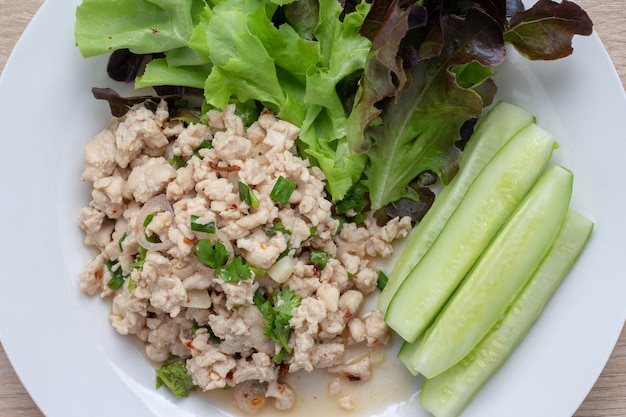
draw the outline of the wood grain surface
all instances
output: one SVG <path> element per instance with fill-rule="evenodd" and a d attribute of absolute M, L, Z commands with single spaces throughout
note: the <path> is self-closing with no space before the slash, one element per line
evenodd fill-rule
<path fill-rule="evenodd" d="M 604 370 L 591 391 L 574 416 L 579 417 L 626 417 L 626 331 L 623 330 L 616 346 Z M 626 25 L 626 0 L 577 0 L 579 4 L 585 9 L 594 22 L 595 28 L 611 57 L 622 80 L 622 84 L 626 86 L 626 43 L 623 38 Z M 15 44 L 44 0 L 0 0 L 0 72 L 3 68 Z M 43 415 L 21 384 L 3 350 L 0 345 L 0 417 L 43 417 Z M 558 386 L 552 388 L 558 391 Z"/>

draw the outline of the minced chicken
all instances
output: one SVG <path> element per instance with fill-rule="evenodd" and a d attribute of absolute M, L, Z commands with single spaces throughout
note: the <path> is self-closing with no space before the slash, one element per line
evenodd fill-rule
<path fill-rule="evenodd" d="M 365 296 L 376 290 L 378 274 L 370 259 L 389 256 L 393 250 L 392 241 L 407 234 L 412 224 L 409 218 L 394 218 L 381 227 L 371 214 L 359 225 L 348 222 L 342 224 L 333 216 L 331 202 L 325 197 L 323 172 L 296 154 L 294 143 L 299 129 L 266 111 L 247 130 L 231 105 L 223 112 L 209 111 L 209 125 L 170 120 L 166 101 L 162 101 L 151 110 L 144 104 L 135 106 L 122 118 L 117 118 L 86 145 L 83 180 L 93 184 L 91 203 L 81 210 L 79 224 L 85 234 L 85 243 L 98 251 L 80 277 L 80 289 L 86 293 L 111 299 L 110 322 L 120 335 L 134 335 L 144 342 L 147 356 L 158 363 L 175 359 L 184 365 L 195 386 L 202 391 L 233 386 L 238 405 L 245 409 L 254 408 L 272 397 L 276 409 L 292 408 L 297 394 L 283 380 L 286 373 L 324 368 L 355 381 L 368 379 L 373 362 L 369 354 L 348 355 L 355 347 L 367 352 L 388 344 L 389 334 L 380 311 L 364 309 Z M 260 310 L 258 300 L 269 300 L 282 288 L 288 288 L 297 298 L 288 316 L 287 340 L 281 343 L 268 335 L 268 317 Z M 280 177 L 296 186 L 284 205 L 271 198 L 272 190 Z M 209 242 L 206 247 L 224 249 L 220 265 L 211 265 L 199 253 L 200 242 Z M 221 273 L 221 265 L 232 263 L 240 267 L 234 276 Z M 254 203 L 242 198 L 241 191 L 253 193 Z M 192 225 L 214 226 L 214 230 L 192 229 Z M 313 252 L 323 257 L 323 263 L 313 261 Z M 340 402 L 350 409 L 350 401 L 344 398 Z"/>

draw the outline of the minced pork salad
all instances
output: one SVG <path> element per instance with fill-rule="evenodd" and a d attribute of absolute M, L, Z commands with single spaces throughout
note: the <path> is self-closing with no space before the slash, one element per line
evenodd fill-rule
<path fill-rule="evenodd" d="M 322 171 L 297 155 L 293 144 L 300 130 L 265 110 L 247 129 L 232 107 L 208 113 L 209 124 L 183 122 L 170 117 L 166 101 L 137 104 L 124 116 L 116 119 L 86 145 L 83 180 L 93 184 L 91 203 L 81 210 L 79 223 L 87 245 L 98 250 L 80 277 L 80 287 L 85 293 L 111 299 L 110 322 L 121 335 L 134 335 L 144 342 L 147 356 L 158 364 L 157 385 L 165 384 L 179 397 L 194 389 L 203 391 L 231 387 L 239 406 L 250 411 L 270 400 L 278 410 L 293 408 L 297 393 L 283 381 L 287 373 L 324 368 L 349 380 L 367 380 L 375 362 L 373 353 L 389 344 L 389 331 L 379 310 L 364 308 L 365 297 L 377 289 L 380 275 L 372 259 L 390 256 L 394 239 L 406 236 L 412 225 L 409 217 L 378 220 L 370 213 L 360 223 L 338 221 L 325 194 L 325 180 Z M 352 403 L 344 398 L 340 405 L 349 409 Z M 360 349 L 366 354 L 350 355 L 352 349 Z"/>

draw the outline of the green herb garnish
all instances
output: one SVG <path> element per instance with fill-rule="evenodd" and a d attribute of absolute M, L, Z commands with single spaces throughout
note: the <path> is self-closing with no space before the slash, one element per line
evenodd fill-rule
<path fill-rule="evenodd" d="M 166 385 L 177 397 L 187 397 L 190 391 L 196 390 L 196 387 L 191 376 L 188 372 L 184 363 L 169 363 L 165 362 L 160 368 L 156 370 L 156 389 L 160 388 L 162 385 Z"/>
<path fill-rule="evenodd" d="M 229 257 L 229 253 L 225 246 L 220 242 L 213 242 L 210 240 L 203 239 L 198 241 L 195 247 L 195 253 L 198 259 L 198 260 L 214 269 L 218 269 L 225 265 Z"/>
<path fill-rule="evenodd" d="M 385 287 L 387 285 L 388 279 L 388 278 L 384 272 L 380 271 L 378 273 L 377 281 L 377 285 L 378 289 L 382 291 Z"/>
<path fill-rule="evenodd" d="M 282 205 L 286 205 L 288 201 L 296 187 L 296 184 L 280 176 L 277 180 L 269 196 L 275 201 Z"/>
<path fill-rule="evenodd" d="M 190 227 L 192 231 L 204 232 L 205 233 L 214 234 L 216 231 L 216 224 L 212 221 L 208 223 L 204 224 L 198 222 L 199 216 L 191 215 L 190 218 Z"/>
<path fill-rule="evenodd" d="M 220 242 L 213 242 L 209 240 L 199 240 L 196 245 L 195 250 L 195 254 L 200 261 L 214 269 L 216 274 L 226 282 L 230 283 L 252 278 L 253 274 L 250 265 L 245 262 L 241 256 L 235 256 L 231 262 L 227 262 L 230 255 L 225 246 Z"/>
<path fill-rule="evenodd" d="M 238 187 L 239 195 L 240 199 L 246 203 L 253 208 L 259 208 L 259 202 L 257 198 L 249 186 L 242 182 L 238 180 Z"/>
<path fill-rule="evenodd" d="M 322 249 L 313 249 L 310 254 L 309 260 L 313 264 L 320 270 L 322 270 L 325 268 L 328 261 L 331 257 L 327 252 Z"/>
<path fill-rule="evenodd" d="M 112 278 L 106 283 L 107 287 L 113 290 L 118 290 L 123 284 L 127 276 L 124 275 L 121 267 L 117 261 L 106 260 L 106 265 L 107 269 L 111 272 Z"/>
<path fill-rule="evenodd" d="M 281 352 L 273 358 L 276 363 L 280 362 L 291 350 L 288 343 L 291 327 L 289 323 L 292 317 L 291 312 L 300 305 L 301 297 L 288 287 L 280 287 L 271 298 L 266 296 L 259 291 L 256 292 L 253 299 L 254 303 L 259 309 L 267 323 L 264 327 L 264 334 L 271 339 L 280 344 L 282 348 Z"/>

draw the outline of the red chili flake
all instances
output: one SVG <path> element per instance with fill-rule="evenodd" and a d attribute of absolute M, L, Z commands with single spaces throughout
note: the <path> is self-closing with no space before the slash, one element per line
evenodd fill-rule
<path fill-rule="evenodd" d="M 192 343 L 192 341 L 186 341 L 185 344 L 188 348 L 193 349 L 194 347 Z"/>
<path fill-rule="evenodd" d="M 103 272 L 101 270 L 97 270 L 94 274 L 95 279 L 97 280 L 101 280 L 103 277 Z"/>
<path fill-rule="evenodd" d="M 231 204 L 231 207 L 234 209 L 238 209 L 238 205 L 236 203 L 232 203 L 234 204 Z"/>
<path fill-rule="evenodd" d="M 190 245 L 194 242 L 192 240 L 186 237 L 184 237 L 183 240 L 184 243 L 188 245 Z"/>

